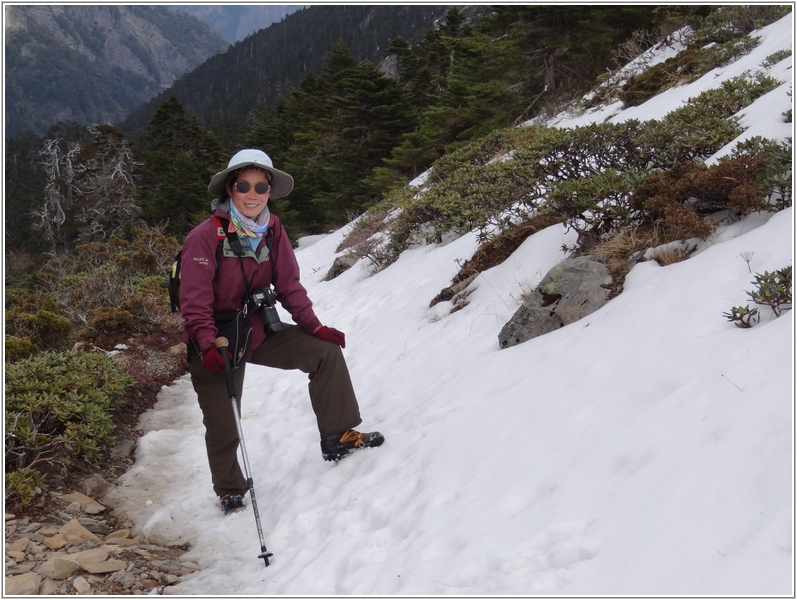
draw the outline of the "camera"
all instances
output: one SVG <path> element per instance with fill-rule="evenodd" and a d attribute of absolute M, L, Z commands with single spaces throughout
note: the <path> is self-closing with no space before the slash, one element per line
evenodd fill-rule
<path fill-rule="evenodd" d="M 260 318 L 263 325 L 267 338 L 284 330 L 284 325 L 281 321 L 275 306 L 276 300 L 276 295 L 270 287 L 265 289 L 252 292 L 251 296 L 252 302 L 259 311 Z"/>

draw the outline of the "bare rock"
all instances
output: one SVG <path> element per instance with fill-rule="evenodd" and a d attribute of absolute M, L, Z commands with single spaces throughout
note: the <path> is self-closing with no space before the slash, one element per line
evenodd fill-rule
<path fill-rule="evenodd" d="M 106 541 L 125 539 L 130 539 L 132 536 L 130 529 L 122 529 L 109 533 L 106 537 Z"/>
<path fill-rule="evenodd" d="M 58 533 L 50 537 L 45 538 L 42 542 L 43 544 L 52 550 L 59 550 L 68 544 L 69 542 L 62 533 Z"/>
<path fill-rule="evenodd" d="M 330 269 L 324 277 L 324 281 L 330 281 L 349 269 L 357 262 L 358 258 L 354 256 L 346 255 L 342 255 L 337 257 L 336 257 Z"/>
<path fill-rule="evenodd" d="M 127 568 L 128 564 L 124 561 L 116 559 L 85 561 L 81 562 L 81 567 L 83 570 L 93 574 L 105 574 L 123 570 Z"/>
<path fill-rule="evenodd" d="M 26 537 L 22 537 L 9 544 L 6 550 L 8 554 L 9 551 L 14 552 L 20 552 L 24 553 L 28 547 L 30 542 L 30 538 Z"/>
<path fill-rule="evenodd" d="M 94 499 L 79 492 L 72 492 L 72 493 L 60 495 L 61 494 L 53 494 L 62 501 L 70 505 L 75 502 L 77 502 L 82 510 L 87 514 L 97 515 L 103 512 L 107 509 L 95 500 Z"/>
<path fill-rule="evenodd" d="M 78 562 L 70 558 L 60 557 L 57 556 L 53 558 L 44 565 L 44 572 L 47 577 L 53 580 L 63 580 L 68 578 L 81 568 Z"/>
<path fill-rule="evenodd" d="M 87 580 L 82 576 L 78 576 L 72 583 L 72 587 L 79 595 L 83 595 L 87 594 L 90 590 L 91 586 Z"/>
<path fill-rule="evenodd" d="M 64 589 L 65 584 L 57 582 L 49 578 L 45 577 L 40 586 L 39 591 L 39 595 L 64 595 L 68 592 Z"/>
<path fill-rule="evenodd" d="M 126 458 L 130 456 L 136 446 L 135 441 L 131 440 L 120 440 L 111 451 L 111 456 L 114 458 Z"/>
<path fill-rule="evenodd" d="M 100 542 L 100 539 L 79 523 L 78 519 L 73 519 L 60 528 L 59 531 L 67 540 L 73 543 L 80 543 L 85 541 L 89 541 L 97 543 Z"/>
<path fill-rule="evenodd" d="M 116 486 L 108 482 L 99 474 L 92 474 L 85 478 L 83 485 L 84 493 L 93 498 L 101 498 L 107 494 L 107 492 L 114 488 Z"/>
<path fill-rule="evenodd" d="M 580 257 L 563 261 L 548 272 L 537 288 L 504 326 L 499 334 L 499 344 L 501 348 L 511 347 L 574 322 L 590 314 L 608 302 L 610 293 L 611 274 L 605 265 L 592 257 Z"/>
<path fill-rule="evenodd" d="M 181 342 L 176 345 L 169 348 L 168 352 L 176 356 L 184 356 L 187 351 L 186 343 Z"/>
<path fill-rule="evenodd" d="M 37 595 L 39 592 L 39 587 L 41 583 L 41 576 L 33 572 L 29 572 L 21 575 L 5 577 L 4 596 L 31 595 Z"/>

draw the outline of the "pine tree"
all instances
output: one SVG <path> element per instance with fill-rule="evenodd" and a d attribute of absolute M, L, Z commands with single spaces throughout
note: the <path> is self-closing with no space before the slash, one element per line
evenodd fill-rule
<path fill-rule="evenodd" d="M 211 198 L 207 188 L 213 174 L 222 168 L 223 159 L 221 146 L 213 135 L 203 130 L 197 117 L 186 117 L 182 104 L 173 94 L 156 111 L 147 127 L 147 140 L 150 145 L 144 156 L 146 172 L 143 186 L 144 192 L 142 203 L 146 220 L 150 223 L 167 223 L 165 231 L 172 235 L 184 235 L 196 224 L 208 215 Z"/>

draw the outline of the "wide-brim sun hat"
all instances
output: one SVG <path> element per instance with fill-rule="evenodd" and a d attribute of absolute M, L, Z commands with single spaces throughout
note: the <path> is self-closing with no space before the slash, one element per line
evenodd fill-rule
<path fill-rule="evenodd" d="M 215 174 L 212 178 L 208 188 L 209 192 L 217 197 L 227 197 L 226 184 L 228 174 L 240 168 L 252 165 L 268 170 L 272 175 L 271 185 L 272 185 L 271 198 L 278 198 L 286 196 L 293 190 L 294 183 L 293 177 L 287 173 L 275 168 L 271 159 L 264 151 L 256 149 L 243 149 L 238 152 L 230 159 L 227 168 Z"/>

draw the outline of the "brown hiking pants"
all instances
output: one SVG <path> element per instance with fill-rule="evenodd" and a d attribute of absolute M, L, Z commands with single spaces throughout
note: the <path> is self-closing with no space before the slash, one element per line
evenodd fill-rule
<path fill-rule="evenodd" d="M 253 351 L 250 363 L 287 370 L 298 369 L 308 374 L 311 405 L 316 416 L 319 431 L 322 436 L 341 433 L 361 423 L 358 404 L 344 357 L 339 346 L 319 339 L 296 326 L 285 324 L 285 330 L 267 340 Z M 249 487 L 238 461 L 237 454 L 239 439 L 224 374 L 205 370 L 196 349 L 189 341 L 188 358 L 190 375 L 203 415 L 203 422 L 206 429 L 205 440 L 214 491 L 219 496 L 230 493 L 244 493 Z M 245 369 L 245 363 L 232 373 L 240 415 L 241 398 Z"/>

